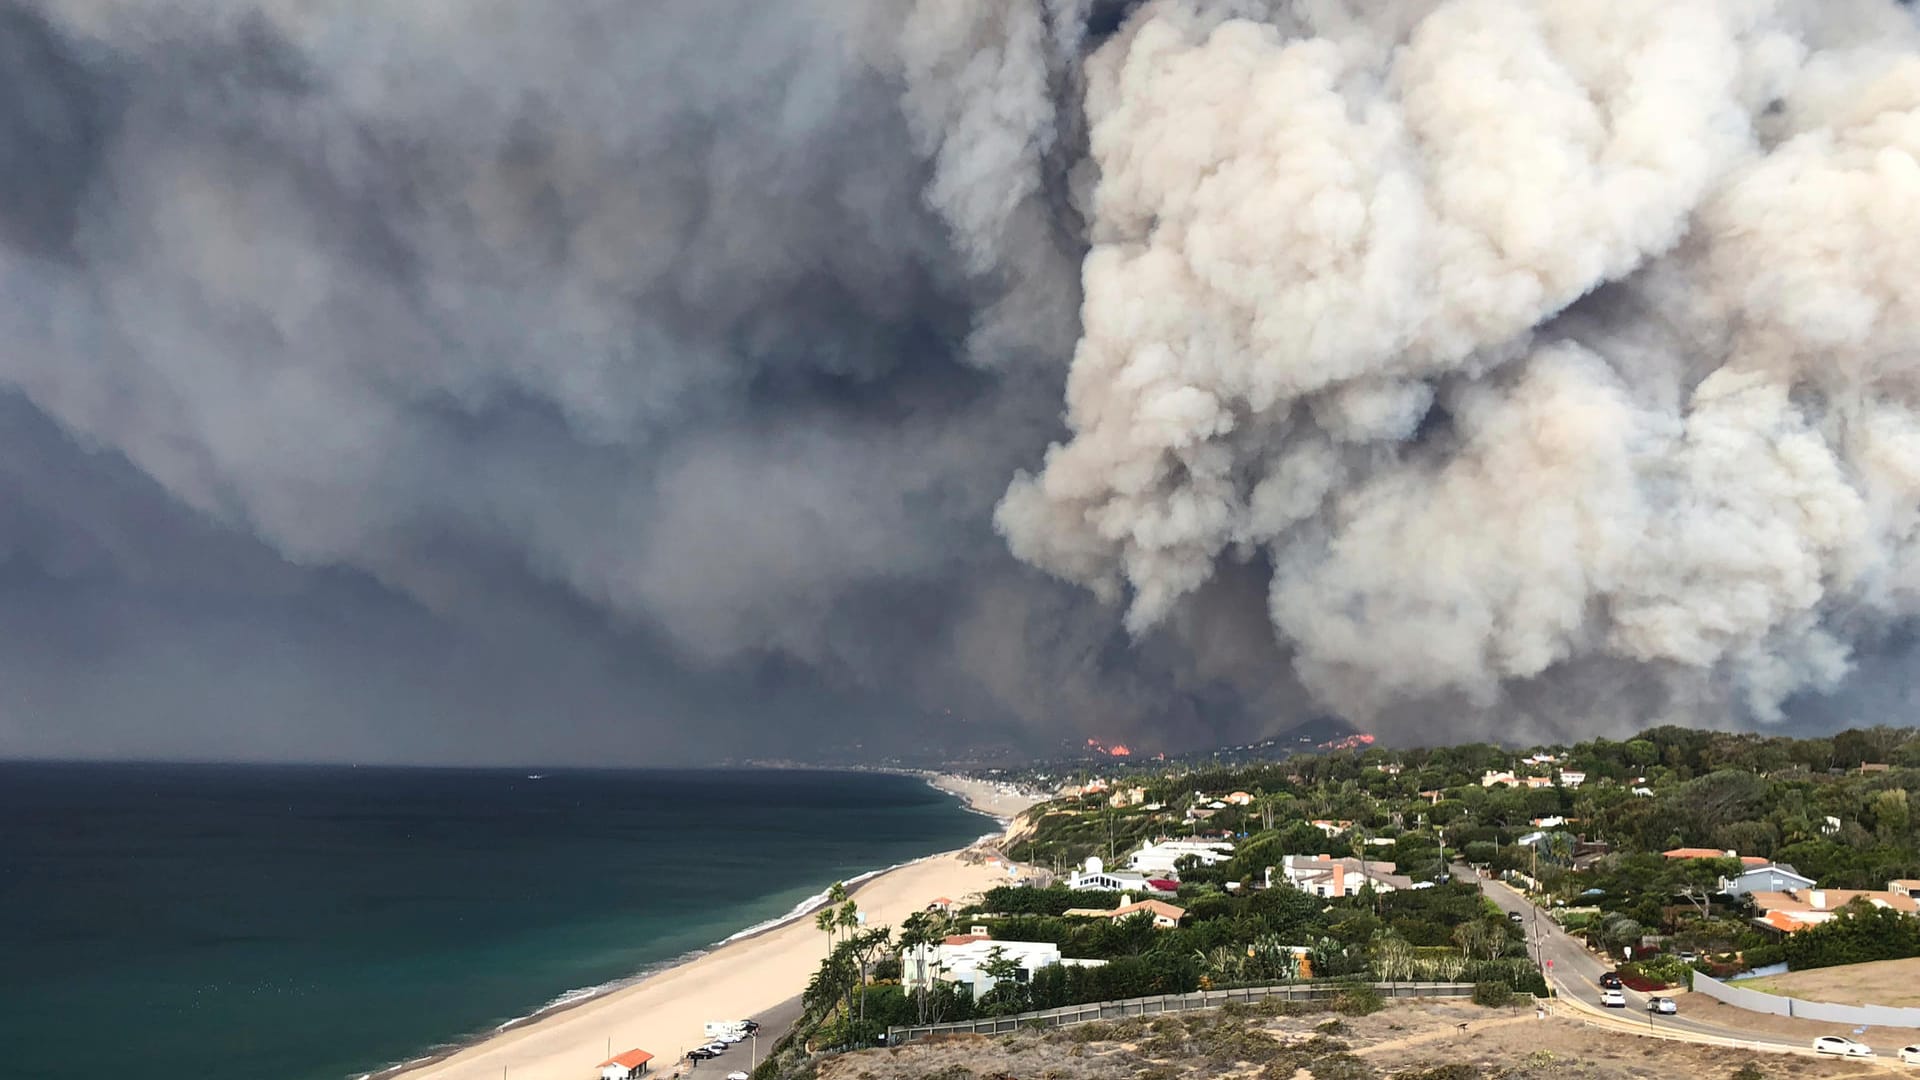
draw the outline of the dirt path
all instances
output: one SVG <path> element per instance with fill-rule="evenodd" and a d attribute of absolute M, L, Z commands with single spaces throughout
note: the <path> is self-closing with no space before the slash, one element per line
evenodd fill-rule
<path fill-rule="evenodd" d="M 1532 1012 L 1494 1019 L 1466 1022 L 1451 1028 L 1392 1039 L 1372 1044 L 1353 1052 L 1363 1058 L 1377 1053 L 1446 1040 L 1469 1038 L 1485 1030 L 1526 1022 L 1540 1022 Z"/>

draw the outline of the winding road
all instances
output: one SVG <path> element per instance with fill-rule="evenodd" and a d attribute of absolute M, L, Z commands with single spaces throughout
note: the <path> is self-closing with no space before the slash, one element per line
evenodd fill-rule
<path fill-rule="evenodd" d="M 1693 1020 L 1683 1014 L 1659 1015 L 1646 1012 L 1648 995 L 1626 989 L 1627 1009 L 1607 1009 L 1600 1004 L 1599 976 L 1612 969 L 1522 895 L 1503 883 L 1484 879 L 1469 867 L 1454 864 L 1450 868 L 1456 879 L 1478 885 L 1482 893 L 1504 912 L 1520 914 L 1528 938 L 1529 953 L 1542 968 L 1559 1001 L 1579 1017 L 1616 1028 L 1718 1045 L 1730 1040 L 1757 1050 L 1812 1054 L 1807 1042 L 1787 1042 L 1779 1035 Z M 1900 1042 L 1882 1044 L 1886 1038 L 1861 1038 L 1874 1047 L 1882 1062 L 1893 1060 Z"/>

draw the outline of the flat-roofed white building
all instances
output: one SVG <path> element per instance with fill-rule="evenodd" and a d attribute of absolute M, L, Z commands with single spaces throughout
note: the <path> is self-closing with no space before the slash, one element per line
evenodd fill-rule
<path fill-rule="evenodd" d="M 1211 866 L 1231 859 L 1234 846 L 1232 842 L 1223 840 L 1201 840 L 1175 839 L 1159 841 L 1145 846 L 1129 857 L 1130 870 L 1157 877 L 1172 876 L 1180 859 L 1190 857 L 1196 858 L 1202 865 Z"/>

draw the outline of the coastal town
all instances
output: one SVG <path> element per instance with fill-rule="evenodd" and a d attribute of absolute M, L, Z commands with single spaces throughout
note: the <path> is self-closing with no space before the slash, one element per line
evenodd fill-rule
<path fill-rule="evenodd" d="M 1005 825 L 974 846 L 831 892 L 822 907 L 782 927 L 418 1070 L 420 1080 L 487 1075 L 623 1080 L 656 1074 L 772 1078 L 829 1074 L 831 1061 L 942 1038 L 1190 1002 L 1234 1001 L 1360 1017 L 1383 1008 L 1466 1009 L 1467 1023 L 1510 1016 L 1588 1030 L 1822 1056 L 1869 1052 L 1897 1061 L 1919 1037 L 1920 856 L 1907 798 L 1920 783 L 1920 734 L 1885 727 L 1802 740 L 1660 728 L 1627 740 L 1511 750 L 1485 745 L 1396 750 L 1359 742 L 1222 768 L 1113 761 L 927 777 Z M 620 1053 L 607 1035 L 596 1067 L 580 1046 L 590 1029 L 629 1032 L 643 1045 Z"/>

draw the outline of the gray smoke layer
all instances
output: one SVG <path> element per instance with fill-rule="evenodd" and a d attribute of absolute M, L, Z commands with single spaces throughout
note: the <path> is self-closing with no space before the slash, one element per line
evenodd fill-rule
<path fill-rule="evenodd" d="M 1178 745 L 1260 734 L 1321 708 L 1423 736 L 1613 730 L 1659 720 L 1728 725 L 1844 705 L 1912 608 L 1920 434 L 1910 376 L 1920 49 L 1911 15 L 1888 1 L 1644 3 L 887 0 L 300 3 L 293 0 L 25 0 L 0 4 L 0 484 L 0 751 L 333 756 L 636 759 L 952 736 L 1037 743 L 1084 732 Z"/>

